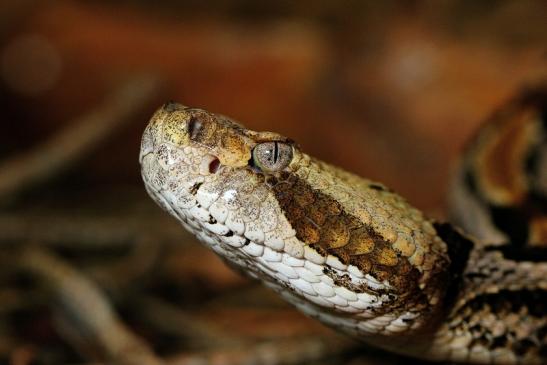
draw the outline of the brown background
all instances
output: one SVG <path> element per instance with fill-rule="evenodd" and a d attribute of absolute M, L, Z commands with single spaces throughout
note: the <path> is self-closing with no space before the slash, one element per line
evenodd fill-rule
<path fill-rule="evenodd" d="M 110 91 L 126 79 L 144 73 L 158 77 L 162 86 L 146 105 L 136 105 L 137 115 L 123 128 L 54 179 L 25 191 L 23 198 L 5 207 L 0 218 L 0 242 L 10 242 L 0 249 L 0 305 L 0 320 L 0 363 L 27 364 L 79 363 L 109 359 L 101 349 L 84 350 L 54 322 L 55 300 L 47 296 L 29 306 L 27 286 L 9 271 L 22 244 L 48 242 L 52 251 L 98 285 L 121 317 L 160 356 L 201 353 L 207 347 L 184 330 L 196 320 L 223 327 L 223 338 L 279 339 L 297 335 L 311 336 L 324 331 L 276 299 L 272 294 L 238 277 L 184 233 L 146 197 L 139 174 L 138 155 L 140 136 L 153 110 L 169 99 L 228 115 L 255 129 L 276 131 L 297 140 L 306 152 L 362 175 L 386 183 L 432 216 L 443 217 L 445 194 L 451 170 L 462 146 L 491 112 L 526 85 L 547 76 L 547 1 L 516 1 L 297 1 L 260 2 L 247 0 L 185 1 L 21 1 L 4 1 L 0 7 L 0 161 L 19 156 L 59 132 L 104 101 Z M 103 242 L 123 241 L 126 227 L 133 236 L 152 234 L 162 242 L 140 243 L 116 267 L 111 261 L 122 254 Z M 318 364 L 356 364 L 405 363 L 399 359 L 367 353 L 314 362 Z M 166 314 L 142 299 L 151 297 L 164 299 L 177 309 Z M 165 323 L 181 323 L 174 334 L 165 329 Z M 93 250 L 81 242 L 97 243 Z"/>
<path fill-rule="evenodd" d="M 472 1 L 348 2 L 275 2 L 259 5 L 252 1 L 209 1 L 208 7 L 197 1 L 183 2 L 168 1 L 157 7 L 136 1 L 115 2 L 41 1 L 13 2 L 2 10 L 0 42 L 2 52 L 29 36 L 37 36 L 58 57 L 59 71 L 45 90 L 19 92 L 6 81 L 6 73 L 19 76 L 21 85 L 30 84 L 48 71 L 47 55 L 27 49 L 19 53 L 20 61 L 4 69 L 0 84 L 2 116 L 2 149 L 6 154 L 31 145 L 93 106 L 119 78 L 141 71 L 160 75 L 165 82 L 165 92 L 158 96 L 157 105 L 168 99 L 226 114 L 242 121 L 250 128 L 278 131 L 295 139 L 310 153 L 363 175 L 385 182 L 422 208 L 435 212 L 441 206 L 450 166 L 461 147 L 483 118 L 526 83 L 545 75 L 547 30 L 544 25 L 545 1 L 497 1 L 476 3 Z M 91 183 L 139 183 L 136 161 L 138 139 L 152 108 L 123 133 L 86 162 L 85 181 Z"/>

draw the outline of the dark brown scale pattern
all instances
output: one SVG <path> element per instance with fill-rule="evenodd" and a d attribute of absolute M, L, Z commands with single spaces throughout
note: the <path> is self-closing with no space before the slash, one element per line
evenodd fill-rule
<path fill-rule="evenodd" d="M 427 304 L 426 296 L 418 287 L 420 272 L 410 264 L 407 259 L 392 249 L 391 244 L 369 226 L 364 225 L 359 219 L 346 212 L 340 204 L 332 198 L 312 188 L 308 183 L 289 173 L 284 172 L 275 178 L 267 179 L 286 217 L 296 232 L 296 238 L 308 245 L 324 256 L 331 255 L 336 257 L 344 264 L 357 266 L 364 274 L 369 274 L 380 281 L 387 280 L 394 288 L 397 299 L 389 310 L 396 308 L 411 308 L 415 310 L 422 310 Z M 350 285 L 347 281 L 331 272 L 331 278 L 354 291 L 364 291 L 378 293 L 370 288 L 358 288 Z"/>
<path fill-rule="evenodd" d="M 523 321 L 527 321 L 533 323 L 542 319 L 547 311 L 547 290 L 535 289 L 537 290 L 502 290 L 498 292 L 479 295 L 472 299 L 459 309 L 457 314 L 460 318 L 459 322 L 453 325 L 452 329 L 456 330 L 462 326 L 466 326 L 477 313 L 493 314 L 502 321 L 510 315 L 515 314 Z M 516 332 L 511 329 L 501 335 L 495 336 L 491 329 L 479 323 L 465 329 L 473 335 L 473 339 L 469 346 L 471 348 L 476 345 L 481 345 L 487 348 L 492 349 L 509 347 L 519 356 L 536 355 L 547 356 L 547 325 L 540 326 L 532 330 L 530 334 L 524 338 L 519 338 Z"/>

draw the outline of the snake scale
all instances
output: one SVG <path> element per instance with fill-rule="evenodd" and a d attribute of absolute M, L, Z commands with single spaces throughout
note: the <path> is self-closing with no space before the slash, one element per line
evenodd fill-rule
<path fill-rule="evenodd" d="M 224 116 L 170 102 L 155 113 L 143 135 L 140 159 L 146 190 L 155 201 L 229 264 L 266 285 L 308 315 L 340 331 L 378 347 L 406 355 L 429 360 L 487 364 L 547 364 L 547 93 L 545 88 L 536 88 L 521 94 L 499 110 L 480 130 L 469 144 L 454 180 L 451 197 L 454 222 L 466 229 L 466 233 L 452 225 L 431 220 L 386 186 L 357 176 L 305 154 L 294 141 L 273 132 L 255 132 Z"/>

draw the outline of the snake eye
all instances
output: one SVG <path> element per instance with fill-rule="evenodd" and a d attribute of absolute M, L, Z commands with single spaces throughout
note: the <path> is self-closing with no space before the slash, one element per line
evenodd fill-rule
<path fill-rule="evenodd" d="M 252 153 L 254 165 L 262 170 L 266 172 L 272 172 L 279 171 L 288 166 L 292 159 L 293 153 L 292 146 L 288 144 L 274 141 L 275 142 L 266 142 L 259 144 L 254 148 Z"/>

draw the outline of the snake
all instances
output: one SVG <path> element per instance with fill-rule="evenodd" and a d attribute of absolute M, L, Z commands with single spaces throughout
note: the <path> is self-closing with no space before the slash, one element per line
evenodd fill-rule
<path fill-rule="evenodd" d="M 547 364 L 547 87 L 536 87 L 517 94 L 482 124 L 463 152 L 449 190 L 451 223 L 432 219 L 384 184 L 363 178 L 306 154 L 294 140 L 274 132 L 257 132 L 226 116 L 168 101 L 155 112 L 143 134 L 139 159 L 145 188 L 154 201 L 230 266 L 270 288 L 309 317 L 372 346 L 403 355 L 426 360 L 478 364 Z"/>

